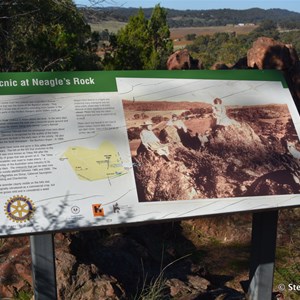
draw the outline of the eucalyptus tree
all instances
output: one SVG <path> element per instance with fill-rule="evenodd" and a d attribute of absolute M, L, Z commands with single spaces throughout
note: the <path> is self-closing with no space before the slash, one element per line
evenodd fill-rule
<path fill-rule="evenodd" d="M 99 59 L 93 52 L 90 44 L 91 30 L 78 10 L 72 0 L 0 0 L 0 71 L 36 71 L 69 70 L 96 69 L 99 67 Z"/>
<path fill-rule="evenodd" d="M 158 5 L 156 5 L 152 13 L 151 17 L 147 20 L 142 9 L 138 11 L 137 15 L 131 17 L 126 26 L 119 30 L 115 36 L 112 36 L 111 44 L 113 48 L 112 56 L 106 59 L 109 63 L 109 68 L 128 70 L 151 69 L 162 69 L 166 68 L 166 63 L 168 56 L 173 52 L 173 45 L 170 39 L 170 32 L 166 17 L 166 10 Z"/>

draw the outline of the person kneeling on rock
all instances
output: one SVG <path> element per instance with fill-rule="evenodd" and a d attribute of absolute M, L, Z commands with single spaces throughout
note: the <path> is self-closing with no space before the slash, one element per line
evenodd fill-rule
<path fill-rule="evenodd" d="M 169 155 L 169 150 L 168 145 L 164 144 L 162 144 L 158 138 L 154 133 L 152 130 L 152 125 L 154 124 L 150 121 L 146 121 L 140 126 L 142 126 L 142 130 L 140 134 L 141 142 L 146 149 L 152 151 L 165 159 L 165 160 L 170 161 L 168 157 Z"/>

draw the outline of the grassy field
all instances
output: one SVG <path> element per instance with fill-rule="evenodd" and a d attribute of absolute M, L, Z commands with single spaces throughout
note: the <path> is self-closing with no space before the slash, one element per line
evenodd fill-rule
<path fill-rule="evenodd" d="M 242 26 L 236 25 L 228 25 L 224 26 L 220 26 L 200 27 L 187 27 L 171 28 L 171 38 L 174 39 L 179 39 L 183 38 L 188 34 L 196 34 L 197 36 L 204 35 L 213 35 L 214 33 L 221 32 L 231 33 L 235 32 L 237 34 L 247 34 L 255 29 L 258 26 L 252 25 L 246 25 Z"/>
<path fill-rule="evenodd" d="M 200 27 L 187 27 L 171 28 L 171 38 L 173 41 L 174 45 L 174 49 L 177 50 L 181 48 L 183 48 L 187 45 L 192 44 L 192 41 L 187 41 L 185 37 L 188 34 L 196 34 L 196 36 L 207 35 L 212 35 L 218 32 L 235 33 L 238 35 L 243 34 L 247 34 L 254 30 L 257 26 L 255 25 L 246 25 L 242 26 L 234 25 L 228 25 L 226 26 L 222 26 Z"/>
<path fill-rule="evenodd" d="M 195 33 L 197 35 L 212 35 L 217 32 L 225 32 L 230 33 L 234 32 L 237 34 L 247 34 L 253 30 L 258 26 L 254 25 L 246 25 L 242 26 L 236 25 L 228 25 L 226 26 L 222 26 L 200 27 L 188 27 L 170 28 L 171 35 L 171 39 L 183 39 L 187 34 L 191 34 Z M 125 22 L 111 21 L 105 21 L 95 24 L 90 24 L 93 31 L 101 31 L 107 28 L 109 32 L 116 32 L 127 24 Z"/>
<path fill-rule="evenodd" d="M 94 24 L 89 24 L 91 27 L 92 31 L 98 31 L 100 32 L 106 29 L 110 32 L 115 33 L 120 29 L 126 25 L 126 23 L 125 22 L 111 21 L 102 21 L 102 22 Z"/>
<path fill-rule="evenodd" d="M 175 50 L 183 48 L 187 45 L 192 43 L 192 41 L 187 41 L 185 37 L 188 34 L 196 34 L 197 36 L 206 35 L 212 35 L 218 32 L 222 32 L 231 33 L 235 32 L 237 34 L 247 34 L 253 30 L 258 26 L 254 25 L 246 25 L 242 26 L 236 25 L 227 25 L 225 26 L 198 27 L 188 27 L 170 28 L 170 36 L 174 43 L 174 48 Z M 98 31 L 100 32 L 106 29 L 110 32 L 115 33 L 127 24 L 125 22 L 111 21 L 104 21 L 96 24 L 90 24 L 92 31 Z"/>

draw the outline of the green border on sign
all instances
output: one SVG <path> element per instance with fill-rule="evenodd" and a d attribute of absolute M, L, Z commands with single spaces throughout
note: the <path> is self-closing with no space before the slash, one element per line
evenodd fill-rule
<path fill-rule="evenodd" d="M 275 70 L 219 70 L 215 71 L 209 70 L 188 70 L 168 71 L 164 70 L 160 71 L 155 70 L 151 71 L 89 71 L 67 72 L 56 72 L 0 73 L 0 95 L 33 94 L 62 93 L 106 92 L 117 92 L 116 79 L 118 77 L 151 78 L 194 79 L 236 80 L 271 81 L 278 81 L 282 82 L 283 87 L 288 88 L 282 72 Z"/>

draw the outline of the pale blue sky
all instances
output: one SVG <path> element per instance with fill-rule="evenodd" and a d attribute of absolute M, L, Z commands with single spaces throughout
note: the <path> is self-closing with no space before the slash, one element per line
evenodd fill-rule
<path fill-rule="evenodd" d="M 161 7 L 179 9 L 183 10 L 188 9 L 217 9 L 222 8 L 241 9 L 245 9 L 254 7 L 258 7 L 264 9 L 274 8 L 278 8 L 285 9 L 293 11 L 300 12 L 300 5 L 299 0 L 290 0 L 286 1 L 282 0 L 266 0 L 254 1 L 232 0 L 191 0 L 187 1 L 179 0 L 126 0 L 107 0 L 103 1 L 91 0 L 74 0 L 75 3 L 79 5 L 85 5 L 89 6 L 93 3 L 97 2 L 102 3 L 103 6 L 112 6 L 135 7 L 153 7 L 160 2 Z"/>

